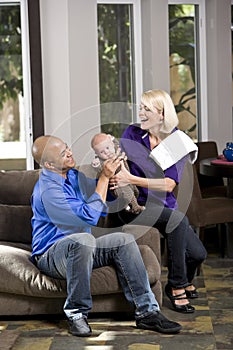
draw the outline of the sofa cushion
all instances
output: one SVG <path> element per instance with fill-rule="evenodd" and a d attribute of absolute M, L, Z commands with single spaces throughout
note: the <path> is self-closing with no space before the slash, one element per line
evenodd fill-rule
<path fill-rule="evenodd" d="M 37 268 L 30 260 L 30 252 L 13 246 L 0 244 L 0 273 L 1 277 L 0 292 L 6 293 L 16 294 L 39 297 L 49 297 L 53 298 L 58 297 L 64 297 L 66 294 L 66 284 L 64 280 L 56 279 L 51 278 L 41 273 Z M 91 287 L 92 295 L 100 295 L 120 292 L 121 290 L 114 268 L 111 265 L 93 270 L 91 281 Z M 148 246 L 139 246 L 148 274 L 151 285 L 160 279 L 160 266 L 155 255 Z"/>
<path fill-rule="evenodd" d="M 66 289 L 64 281 L 52 279 L 47 276 L 42 274 L 37 268 L 30 260 L 31 253 L 23 249 L 18 248 L 4 245 L 0 245 L 0 270 L 1 280 L 0 291 L 3 292 L 32 296 L 43 296 L 48 297 L 65 296 L 65 291 Z"/>
<path fill-rule="evenodd" d="M 31 223 L 32 211 L 30 205 L 6 205 L 0 204 L 0 240 L 5 241 L 14 242 L 27 243 L 31 244 L 31 231 L 32 233 Z"/>

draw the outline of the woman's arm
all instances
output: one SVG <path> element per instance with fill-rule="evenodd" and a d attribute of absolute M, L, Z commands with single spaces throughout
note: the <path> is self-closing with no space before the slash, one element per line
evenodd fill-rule
<path fill-rule="evenodd" d="M 151 179 L 139 177 L 132 174 L 126 169 L 123 163 L 121 165 L 121 171 L 112 177 L 109 182 L 111 186 L 111 189 L 114 189 L 118 187 L 122 187 L 127 185 L 128 184 L 136 185 L 136 186 L 148 188 L 148 189 L 153 190 L 164 192 L 172 192 L 176 186 L 176 182 L 172 179 L 168 177 L 157 179 Z"/>

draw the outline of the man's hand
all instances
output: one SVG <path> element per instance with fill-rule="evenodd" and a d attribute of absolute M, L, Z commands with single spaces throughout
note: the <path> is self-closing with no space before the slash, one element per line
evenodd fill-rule
<path fill-rule="evenodd" d="M 107 192 L 109 184 L 109 180 L 115 173 L 118 167 L 121 165 L 122 159 L 121 157 L 115 157 L 110 159 L 109 159 L 104 162 L 102 171 L 99 177 L 97 184 L 96 191 L 101 197 L 104 202 L 106 200 Z"/>
<path fill-rule="evenodd" d="M 120 165 L 121 165 L 122 157 L 115 157 L 110 159 L 109 159 L 104 162 L 103 165 L 103 169 L 101 174 L 109 179 L 113 176 Z"/>

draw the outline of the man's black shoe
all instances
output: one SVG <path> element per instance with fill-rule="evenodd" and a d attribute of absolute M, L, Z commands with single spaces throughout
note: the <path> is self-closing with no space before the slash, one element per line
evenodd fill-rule
<path fill-rule="evenodd" d="M 157 311 L 158 312 L 154 312 L 148 316 L 145 317 L 141 319 L 136 320 L 136 324 L 137 328 L 155 331 L 166 334 L 173 334 L 177 333 L 182 329 L 181 325 L 175 322 L 168 320 L 161 312 Z"/>
<path fill-rule="evenodd" d="M 89 325 L 87 321 L 86 317 L 82 316 L 82 317 L 78 319 L 68 320 L 69 322 L 69 328 L 70 326 L 69 332 L 73 335 L 81 337 L 86 337 L 91 335 L 92 333 L 91 327 Z"/>

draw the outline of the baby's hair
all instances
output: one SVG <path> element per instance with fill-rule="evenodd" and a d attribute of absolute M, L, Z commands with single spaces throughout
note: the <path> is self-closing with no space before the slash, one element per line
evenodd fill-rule
<path fill-rule="evenodd" d="M 108 135 L 104 133 L 98 133 L 94 135 L 91 140 L 91 147 L 94 148 L 96 144 L 100 143 L 99 142 L 99 140 L 97 143 L 97 139 L 101 138 L 105 138 L 109 136 Z"/>

